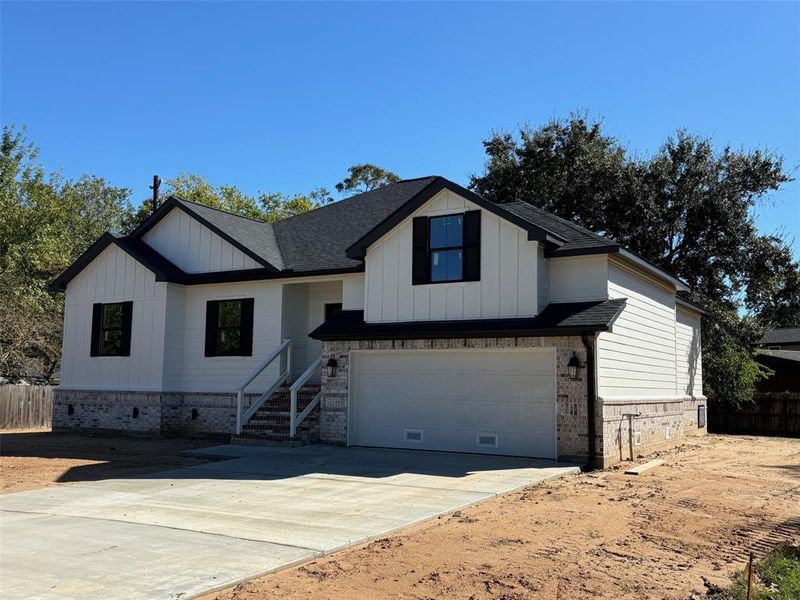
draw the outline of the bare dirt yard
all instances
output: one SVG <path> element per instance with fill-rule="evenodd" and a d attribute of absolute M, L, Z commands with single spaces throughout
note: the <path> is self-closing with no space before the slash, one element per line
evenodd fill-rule
<path fill-rule="evenodd" d="M 308 598 L 343 599 L 408 598 L 518 599 L 533 598 L 686 599 L 703 597 L 714 585 L 727 584 L 734 571 L 743 567 L 751 550 L 760 556 L 773 547 L 800 542 L 800 440 L 746 437 L 711 436 L 696 439 L 660 455 L 667 463 L 640 477 L 623 475 L 623 468 L 585 474 L 503 496 L 399 534 L 204 596 L 202 600 L 249 600 L 273 598 Z"/>
<path fill-rule="evenodd" d="M 104 435 L 83 435 L 51 432 L 47 429 L 16 429 L 12 430 L 0 430 L 0 493 L 10 493 L 70 482 L 89 481 L 164 470 L 197 464 L 206 461 L 181 455 L 181 450 L 220 444 L 219 440 L 199 439 L 173 439 L 124 437 Z"/>

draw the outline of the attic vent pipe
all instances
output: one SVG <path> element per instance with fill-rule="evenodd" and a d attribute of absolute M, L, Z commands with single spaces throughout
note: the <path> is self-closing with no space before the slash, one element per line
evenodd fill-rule
<path fill-rule="evenodd" d="M 161 178 L 157 175 L 153 175 L 153 185 L 148 187 L 153 190 L 152 199 L 152 213 L 154 213 L 158 207 L 159 194 L 159 190 L 161 183 Z"/>

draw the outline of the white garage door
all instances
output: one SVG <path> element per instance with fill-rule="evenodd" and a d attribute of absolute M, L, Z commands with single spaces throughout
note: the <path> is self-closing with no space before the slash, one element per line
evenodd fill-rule
<path fill-rule="evenodd" d="M 522 350 L 482 350 L 453 350 L 367 351 L 353 353 L 351 368 L 351 398 L 349 442 L 353 445 L 484 453 L 553 458 L 556 452 L 554 350 L 550 349 Z"/>

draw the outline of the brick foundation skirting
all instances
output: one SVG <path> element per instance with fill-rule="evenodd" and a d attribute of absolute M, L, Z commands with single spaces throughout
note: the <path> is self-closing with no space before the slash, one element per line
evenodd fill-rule
<path fill-rule="evenodd" d="M 53 430 L 109 430 L 156 434 L 231 435 L 235 432 L 236 414 L 236 394 L 221 392 L 173 392 L 74 390 L 56 388 L 53 405 Z M 245 394 L 245 406 L 249 406 L 260 394 Z"/>

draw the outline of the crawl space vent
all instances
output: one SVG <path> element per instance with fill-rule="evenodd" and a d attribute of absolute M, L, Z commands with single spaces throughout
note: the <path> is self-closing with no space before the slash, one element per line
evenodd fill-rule
<path fill-rule="evenodd" d="M 404 432 L 404 437 L 405 441 L 421 442 L 423 438 L 423 434 L 422 430 L 418 430 L 406 429 Z"/>
<path fill-rule="evenodd" d="M 477 434 L 477 445 L 484 447 L 498 447 L 498 438 L 497 434 Z"/>

